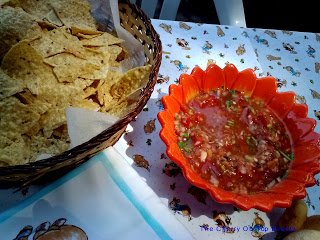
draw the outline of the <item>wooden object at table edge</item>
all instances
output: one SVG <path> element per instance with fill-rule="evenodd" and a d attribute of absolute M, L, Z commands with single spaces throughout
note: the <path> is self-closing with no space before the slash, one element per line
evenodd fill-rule
<path fill-rule="evenodd" d="M 128 0 L 119 0 L 119 10 L 120 20 L 122 27 L 132 34 L 144 46 L 145 60 L 145 64 L 151 64 L 152 68 L 149 80 L 135 108 L 122 118 L 118 122 L 88 141 L 59 155 L 49 158 L 37 161 L 29 164 L 5 167 L 0 167 L 0 188 L 18 188 L 18 190 L 25 189 L 32 184 L 42 184 L 53 181 L 85 162 L 90 158 L 106 148 L 115 144 L 119 139 L 129 123 L 140 113 L 152 94 L 157 78 L 162 58 L 162 46 L 159 36 L 152 25 L 149 17 L 139 8 L 135 5 L 131 4 Z"/>

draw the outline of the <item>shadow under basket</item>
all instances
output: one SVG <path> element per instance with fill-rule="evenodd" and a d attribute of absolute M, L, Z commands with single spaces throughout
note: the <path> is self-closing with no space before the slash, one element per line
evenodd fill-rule
<path fill-rule="evenodd" d="M 120 20 L 122 27 L 132 34 L 144 46 L 145 60 L 145 64 L 151 64 L 152 68 L 147 85 L 142 92 L 140 97 L 135 107 L 129 113 L 103 132 L 86 142 L 59 155 L 27 164 L 4 167 L 0 167 L 0 188 L 12 188 L 25 189 L 32 184 L 43 184 L 55 180 L 83 163 L 106 148 L 115 144 L 121 136 L 129 123 L 140 113 L 152 94 L 156 83 L 162 56 L 162 48 L 160 39 L 152 25 L 150 19 L 141 9 L 127 1 L 119 1 L 119 10 Z"/>

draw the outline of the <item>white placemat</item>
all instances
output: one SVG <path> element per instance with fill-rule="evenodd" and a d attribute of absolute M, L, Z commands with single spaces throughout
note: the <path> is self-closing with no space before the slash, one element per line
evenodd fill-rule
<path fill-rule="evenodd" d="M 0 214 L 0 239 L 38 239 L 41 235 L 54 237 L 54 239 L 92 239 L 96 240 L 107 239 L 192 239 L 189 233 L 132 168 L 112 146 L 81 166 L 10 209 Z M 66 238 L 58 238 L 63 236 Z"/>

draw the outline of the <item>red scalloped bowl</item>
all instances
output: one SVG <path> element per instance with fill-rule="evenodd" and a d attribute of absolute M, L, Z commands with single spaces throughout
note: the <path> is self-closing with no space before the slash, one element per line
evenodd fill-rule
<path fill-rule="evenodd" d="M 222 70 L 218 65 L 212 64 L 204 71 L 200 68 L 196 66 L 190 75 L 184 73 L 180 76 L 178 85 L 172 84 L 169 88 L 169 95 L 163 97 L 162 100 L 164 107 L 164 111 L 158 113 L 158 118 L 162 126 L 160 133 L 161 138 L 167 147 L 167 156 L 181 168 L 186 179 L 192 184 L 207 191 L 217 202 L 231 204 L 243 210 L 247 210 L 254 208 L 267 212 L 272 210 L 273 207 L 289 207 L 293 199 L 300 199 L 306 196 L 306 187 L 314 186 L 315 182 L 314 175 L 320 171 L 320 134 L 313 131 L 316 125 L 316 120 L 307 117 L 308 109 L 307 105 L 295 103 L 295 94 L 292 92 L 278 92 L 275 78 L 269 76 L 267 77 L 258 78 L 252 69 L 247 69 L 239 72 L 235 66 L 231 64 L 226 65 Z M 201 91 L 207 91 L 215 89 L 222 86 L 242 92 L 252 97 L 262 99 L 284 122 L 292 137 L 295 158 L 292 163 L 287 176 L 285 179 L 268 190 L 251 195 L 243 195 L 224 190 L 211 184 L 203 179 L 192 170 L 188 162 L 178 147 L 174 124 L 174 117 L 176 113 L 180 112 L 181 105 L 186 103 Z"/>

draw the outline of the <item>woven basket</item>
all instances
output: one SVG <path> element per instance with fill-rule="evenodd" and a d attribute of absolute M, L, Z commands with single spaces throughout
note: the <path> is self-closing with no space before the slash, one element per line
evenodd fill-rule
<path fill-rule="evenodd" d="M 104 149 L 115 144 L 131 121 L 140 113 L 150 97 L 156 83 L 162 56 L 162 48 L 159 36 L 154 29 L 150 20 L 142 10 L 128 1 L 119 1 L 119 7 L 120 21 L 123 28 L 130 32 L 135 38 L 139 40 L 144 47 L 145 59 L 145 64 L 151 64 L 152 68 L 147 85 L 141 95 L 135 108 L 128 113 L 128 114 L 106 130 L 90 140 L 57 156 L 37 161 L 29 164 L 4 167 L 0 167 L 0 188 L 12 188 L 25 189 L 32 184 L 42 184 L 53 180 L 65 174 L 71 170 L 85 162 L 90 158 Z"/>

